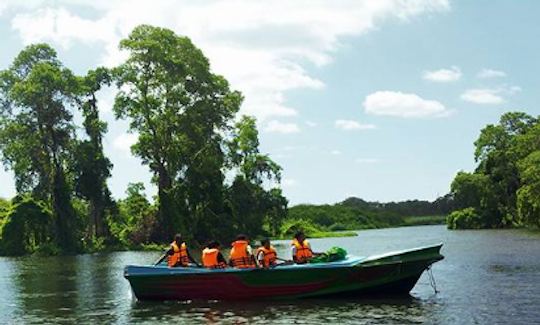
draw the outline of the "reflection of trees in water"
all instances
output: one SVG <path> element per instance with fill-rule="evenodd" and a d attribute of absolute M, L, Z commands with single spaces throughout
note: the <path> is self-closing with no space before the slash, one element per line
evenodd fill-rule
<path fill-rule="evenodd" d="M 77 257 L 66 256 L 62 257 L 50 257 L 46 258 L 32 257 L 26 257 L 18 260 L 16 271 L 13 278 L 15 285 L 19 292 L 17 296 L 20 307 L 24 313 L 22 316 L 31 320 L 41 319 L 42 320 L 53 321 L 56 319 L 70 319 L 77 304 L 76 300 L 77 296 L 77 287 L 76 282 L 77 274 L 75 266 Z"/>
<path fill-rule="evenodd" d="M 80 315 L 91 315 L 92 321 L 105 322 L 115 321 L 117 317 L 114 312 L 117 291 L 115 285 L 115 277 L 120 278 L 122 272 L 115 267 L 114 254 L 87 255 L 78 256 L 77 263 L 77 288 L 78 292 L 77 301 L 77 313 Z M 88 318 L 84 318 L 81 320 L 88 320 Z"/>
<path fill-rule="evenodd" d="M 429 303 L 414 298 L 409 296 L 395 298 L 357 299 L 314 299 L 285 301 L 281 302 L 271 301 L 252 302 L 248 301 L 210 302 L 137 302 L 132 305 L 130 317 L 132 321 L 145 321 L 156 320 L 197 322 L 210 324 L 223 323 L 239 324 L 254 323 L 275 323 L 273 322 L 318 324 L 325 323 L 364 323 L 376 322 L 421 323 L 429 320 L 433 312 L 433 306 Z"/>
<path fill-rule="evenodd" d="M 84 320 L 105 321 L 114 321 L 116 317 L 114 312 L 117 289 L 113 279 L 115 275 L 121 280 L 121 268 L 116 270 L 112 254 L 97 255 L 68 256 L 43 258 L 29 257 L 19 260 L 17 264 L 18 268 L 14 276 L 14 283 L 18 293 L 12 293 L 18 296 L 18 301 L 25 320 L 68 321 Z"/>

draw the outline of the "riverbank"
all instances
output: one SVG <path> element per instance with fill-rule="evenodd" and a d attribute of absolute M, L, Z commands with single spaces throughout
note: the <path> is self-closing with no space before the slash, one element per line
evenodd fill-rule
<path fill-rule="evenodd" d="M 446 224 L 446 216 L 444 215 L 436 215 L 432 216 L 424 216 L 406 217 L 404 218 L 404 222 L 403 226 L 410 226 L 431 225 L 442 225 Z"/>
<path fill-rule="evenodd" d="M 379 229 L 427 225 L 441 225 L 445 223 L 445 216 L 412 216 L 399 219 L 400 223 L 390 224 L 386 222 L 371 222 L 356 226 L 349 224 L 350 227 L 343 225 L 336 227 L 325 227 L 320 225 L 303 219 L 297 220 L 286 220 L 283 225 L 281 235 L 271 237 L 272 240 L 287 240 L 291 238 L 298 229 L 304 231 L 309 238 L 334 238 L 353 237 L 358 236 L 358 231 L 374 229 Z M 119 243 L 115 245 L 109 246 L 100 243 L 97 245 L 85 245 L 85 250 L 74 255 L 100 253 L 106 253 L 130 251 L 162 252 L 168 245 L 168 243 L 152 243 L 133 245 L 123 245 Z M 48 245 L 29 255 L 36 256 L 47 256 L 66 255 L 60 254 L 60 250 L 51 245 Z M 196 247 L 202 247 L 204 243 L 200 243 L 191 246 Z M 257 243 L 261 238 L 257 237 L 252 240 Z M 333 228 L 339 229 L 329 230 Z"/>

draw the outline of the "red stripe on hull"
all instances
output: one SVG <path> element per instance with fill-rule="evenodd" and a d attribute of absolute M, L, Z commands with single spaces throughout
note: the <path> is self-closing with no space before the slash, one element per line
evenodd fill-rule
<path fill-rule="evenodd" d="M 210 277 L 196 276 L 185 277 L 181 279 L 176 278 L 164 279 L 158 282 L 153 282 L 151 287 L 141 288 L 137 291 L 144 291 L 143 298 L 188 300 L 191 299 L 233 299 L 262 298 L 298 295 L 307 293 L 322 289 L 328 286 L 328 281 L 324 281 L 306 284 L 288 285 L 271 285 L 249 286 L 242 282 L 238 276 L 234 275 L 215 275 Z"/>

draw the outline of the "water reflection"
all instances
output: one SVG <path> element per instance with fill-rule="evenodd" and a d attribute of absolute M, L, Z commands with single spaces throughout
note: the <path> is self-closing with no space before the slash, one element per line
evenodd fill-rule
<path fill-rule="evenodd" d="M 133 303 L 130 315 L 130 320 L 147 321 L 162 321 L 187 320 L 200 321 L 207 324 L 226 323 L 240 324 L 247 323 L 253 324 L 264 323 L 303 323 L 307 324 L 326 323 L 353 323 L 357 324 L 370 323 L 376 320 L 380 323 L 388 322 L 411 323 L 424 323 L 430 318 L 431 310 L 435 305 L 410 296 L 409 297 L 369 299 L 313 299 L 296 301 L 274 302 L 246 302 L 242 301 L 232 302 L 137 302 Z"/>
<path fill-rule="evenodd" d="M 11 258 L 0 258 L 0 323 L 39 323 L 43 322 L 64 323 L 160 323 L 164 322 L 213 324 L 217 323 L 234 324 L 255 323 L 344 324 L 393 323 L 407 324 L 428 323 L 459 324 L 483 323 L 537 323 L 540 318 L 540 236 L 512 230 L 496 231 L 467 231 L 451 232 L 439 226 L 362 231 L 358 237 L 317 239 L 311 241 L 315 250 L 324 250 L 332 246 L 344 246 L 353 255 L 367 255 L 444 241 L 443 253 L 446 259 L 432 267 L 440 293 L 434 294 L 426 274 L 422 276 L 409 297 L 403 298 L 299 300 L 278 302 L 138 302 L 133 299 L 128 282 L 123 277 L 123 267 L 127 264 L 150 264 L 159 257 L 159 252 L 124 252 L 66 257 L 41 258 L 37 257 Z M 282 257 L 290 254 L 287 240 L 277 250 Z"/>
<path fill-rule="evenodd" d="M 53 321 L 56 319 L 61 319 L 72 314 L 77 305 L 77 273 L 75 269 L 77 257 L 47 258 L 36 257 L 20 259 L 17 265 L 17 271 L 14 278 L 17 291 L 19 309 L 24 312 L 24 316 L 31 315 L 36 318 L 47 319 Z"/>

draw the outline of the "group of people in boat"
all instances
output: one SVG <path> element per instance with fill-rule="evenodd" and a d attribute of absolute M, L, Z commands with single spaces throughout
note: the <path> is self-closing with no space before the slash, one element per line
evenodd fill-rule
<path fill-rule="evenodd" d="M 287 261 L 278 257 L 276 249 L 271 244 L 268 238 L 261 240 L 260 245 L 254 253 L 249 239 L 246 235 L 238 235 L 232 243 L 228 261 L 223 256 L 219 242 L 215 241 L 210 241 L 202 251 L 201 261 L 202 265 L 194 259 L 190 253 L 186 243 L 180 234 L 176 234 L 174 239 L 165 255 L 169 267 L 187 267 L 191 264 L 211 269 L 220 269 L 229 267 L 240 268 L 269 268 L 277 265 L 278 260 Z M 307 263 L 310 259 L 318 254 L 313 252 L 309 243 L 304 233 L 300 231 L 295 234 L 291 244 L 292 261 L 297 264 L 302 264 Z"/>

